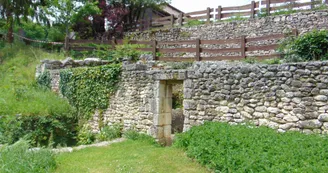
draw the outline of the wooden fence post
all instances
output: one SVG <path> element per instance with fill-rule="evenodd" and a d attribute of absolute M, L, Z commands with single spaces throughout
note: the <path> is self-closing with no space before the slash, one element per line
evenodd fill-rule
<path fill-rule="evenodd" d="M 249 17 L 254 18 L 255 14 L 255 1 L 252 1 L 251 4 L 251 16 Z"/>
<path fill-rule="evenodd" d="M 195 59 L 196 61 L 200 61 L 201 60 L 200 55 L 200 39 L 198 38 L 194 41 L 196 41 L 196 55 Z"/>
<path fill-rule="evenodd" d="M 311 0 L 311 9 L 314 9 L 315 7 L 314 3 L 316 2 L 313 0 Z"/>
<path fill-rule="evenodd" d="M 242 58 L 246 58 L 246 37 L 245 36 L 241 36 L 241 56 Z"/>
<path fill-rule="evenodd" d="M 157 47 L 157 42 L 158 41 L 154 40 L 152 45 L 153 47 L 153 52 L 152 50 L 153 56 L 154 61 L 155 60 L 159 59 L 156 57 Z"/>
<path fill-rule="evenodd" d="M 170 19 L 172 29 L 174 26 L 175 21 L 174 20 L 174 16 L 175 15 L 171 14 Z"/>
<path fill-rule="evenodd" d="M 179 16 L 179 21 L 178 19 L 179 25 L 180 26 L 184 25 L 183 24 L 183 13 L 180 13 Z"/>
<path fill-rule="evenodd" d="M 218 6 L 218 13 L 217 20 L 220 21 L 221 20 L 222 10 L 222 6 Z"/>
<path fill-rule="evenodd" d="M 69 51 L 69 36 L 66 36 L 65 39 L 65 46 L 64 47 L 66 51 Z"/>
<path fill-rule="evenodd" d="M 211 12 L 211 10 L 208 6 L 207 11 L 207 20 L 206 24 L 210 24 Z"/>
<path fill-rule="evenodd" d="M 270 15 L 270 6 L 271 2 L 270 1 L 272 0 L 266 0 L 266 7 L 267 15 Z"/>

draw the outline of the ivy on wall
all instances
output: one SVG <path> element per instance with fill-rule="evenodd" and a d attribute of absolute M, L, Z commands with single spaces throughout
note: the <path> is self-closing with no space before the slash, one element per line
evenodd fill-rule
<path fill-rule="evenodd" d="M 48 71 L 43 72 L 39 77 L 38 75 L 37 81 L 38 85 L 42 87 L 44 87 L 48 89 L 51 89 L 51 81 L 50 72 Z"/>
<path fill-rule="evenodd" d="M 108 108 L 110 95 L 114 92 L 117 86 L 116 84 L 119 82 L 119 78 L 121 70 L 121 64 L 113 64 L 109 65 L 89 68 L 84 68 L 68 69 L 60 71 L 60 90 L 64 97 L 66 97 L 70 103 L 72 105 L 77 108 L 79 118 L 89 119 L 91 114 L 93 114 L 96 109 L 102 110 Z"/>

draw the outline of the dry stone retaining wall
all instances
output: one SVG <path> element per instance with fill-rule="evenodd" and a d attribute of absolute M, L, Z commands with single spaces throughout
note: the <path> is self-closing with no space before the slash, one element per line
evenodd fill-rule
<path fill-rule="evenodd" d="M 242 36 L 246 36 L 246 38 L 252 38 L 276 34 L 289 33 L 295 28 L 301 34 L 317 29 L 328 29 L 328 10 L 322 10 L 318 11 L 308 11 L 296 13 L 288 15 L 271 16 L 260 18 L 251 19 L 243 21 L 223 22 L 219 22 L 209 25 L 203 25 L 188 27 L 174 28 L 155 30 L 140 32 L 132 32 L 125 35 L 132 40 L 147 40 L 165 41 L 188 40 L 194 40 L 198 38 L 202 40 L 220 40 L 240 38 Z M 282 39 L 271 39 L 267 40 L 250 42 L 245 46 L 261 46 L 279 43 Z M 239 48 L 240 44 L 230 44 L 210 45 L 202 45 L 202 48 L 214 48 L 218 49 L 227 48 Z M 273 54 L 276 51 L 272 50 L 262 51 L 250 51 L 246 52 L 246 56 L 256 56 Z M 234 52 L 230 52 L 228 53 L 222 53 L 214 54 L 202 53 L 202 57 L 221 56 L 238 56 L 241 54 Z M 193 53 L 169 53 L 164 56 L 171 57 L 192 57 L 196 55 Z M 160 45 L 159 48 L 189 48 L 194 47 L 191 45 Z"/>

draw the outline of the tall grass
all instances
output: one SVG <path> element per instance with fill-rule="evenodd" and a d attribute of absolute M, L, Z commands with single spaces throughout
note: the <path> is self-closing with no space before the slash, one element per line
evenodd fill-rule
<path fill-rule="evenodd" d="M 56 163 L 54 154 L 49 150 L 45 149 L 35 150 L 36 151 L 29 150 L 29 142 L 21 140 L 16 143 L 12 145 L 0 148 L 0 172 L 3 173 L 43 173 L 53 171 L 56 167 Z"/>
<path fill-rule="evenodd" d="M 191 128 L 188 132 L 178 135 L 174 145 L 183 148 L 189 157 L 195 158 L 199 162 L 217 172 L 278 172 L 298 172 L 302 173 L 309 172 L 327 172 L 328 168 L 328 138 L 317 135 L 307 135 L 296 132 L 290 132 L 281 134 L 264 126 L 259 128 L 239 125 L 235 126 L 231 126 L 228 124 L 210 122 L 200 126 Z"/>
<path fill-rule="evenodd" d="M 68 102 L 50 91 L 41 89 L 36 85 L 35 74 L 36 65 L 40 63 L 40 60 L 47 59 L 64 59 L 63 54 L 53 53 L 49 53 L 37 48 L 20 44 L 15 44 L 13 45 L 6 45 L 4 48 L 0 49 L 0 115 L 14 115 L 18 114 L 25 115 L 42 115 L 61 114 L 67 112 L 70 108 Z"/>

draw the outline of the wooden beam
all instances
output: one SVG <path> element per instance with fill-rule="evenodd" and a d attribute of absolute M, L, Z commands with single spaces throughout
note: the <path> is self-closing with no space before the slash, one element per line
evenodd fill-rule
<path fill-rule="evenodd" d="M 195 59 L 196 61 L 200 61 L 201 60 L 200 57 L 200 50 L 201 52 L 200 47 L 200 39 L 198 38 L 194 41 L 196 41 L 196 55 Z"/>
<path fill-rule="evenodd" d="M 207 11 L 207 16 L 206 14 L 207 20 L 206 18 L 207 22 L 205 23 L 210 24 L 211 12 L 211 10 L 208 6 Z"/>
<path fill-rule="evenodd" d="M 242 36 L 240 42 L 241 40 L 241 56 L 242 58 L 246 58 L 246 37 L 244 36 Z"/>
<path fill-rule="evenodd" d="M 255 16 L 255 1 L 252 1 L 251 4 L 251 14 L 250 18 L 254 18 Z"/>
<path fill-rule="evenodd" d="M 157 60 L 156 54 L 157 46 L 157 42 L 155 39 L 153 42 L 153 46 L 152 44 L 153 48 L 152 46 L 153 50 L 152 52 L 154 60 Z"/>
<path fill-rule="evenodd" d="M 266 9 L 267 15 L 270 15 L 270 8 L 271 0 L 266 0 Z"/>
<path fill-rule="evenodd" d="M 220 21 L 221 19 L 222 10 L 222 6 L 218 6 L 218 11 L 217 20 Z"/>

